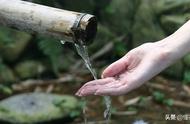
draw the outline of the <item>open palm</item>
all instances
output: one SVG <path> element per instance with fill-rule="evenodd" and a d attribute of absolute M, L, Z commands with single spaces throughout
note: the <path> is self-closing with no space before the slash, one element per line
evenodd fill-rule
<path fill-rule="evenodd" d="M 156 43 L 146 43 L 130 51 L 123 57 L 109 66 L 103 71 L 102 75 L 102 79 L 95 80 L 88 82 L 80 88 L 76 94 L 76 95 L 80 96 L 95 95 L 120 95 L 125 94 L 132 90 L 137 88 L 167 67 L 168 65 L 172 63 L 169 61 L 169 52 L 167 52 L 164 48 L 160 46 Z"/>

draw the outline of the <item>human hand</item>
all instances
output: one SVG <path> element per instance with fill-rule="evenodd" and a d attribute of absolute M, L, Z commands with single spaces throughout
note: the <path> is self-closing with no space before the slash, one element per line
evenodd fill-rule
<path fill-rule="evenodd" d="M 122 95 L 127 93 L 132 90 L 137 88 L 167 67 L 172 63 L 169 50 L 165 47 L 159 42 L 154 42 L 156 43 L 146 43 L 130 51 L 123 57 L 109 66 L 103 71 L 102 75 L 102 79 L 95 80 L 88 82 L 80 88 L 76 94 L 76 95 L 80 96 L 95 95 Z"/>

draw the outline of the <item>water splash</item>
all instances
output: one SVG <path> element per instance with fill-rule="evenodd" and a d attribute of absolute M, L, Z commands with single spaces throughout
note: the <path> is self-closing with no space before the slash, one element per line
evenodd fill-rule
<path fill-rule="evenodd" d="M 91 73 L 95 80 L 97 79 L 97 75 L 90 62 L 90 58 L 89 57 L 87 48 L 83 43 L 81 40 L 78 44 L 75 44 L 75 46 L 79 55 L 81 56 L 85 63 L 85 65 Z M 110 119 L 111 115 L 110 108 L 111 110 L 111 98 L 108 96 L 104 96 L 103 99 L 104 97 L 104 101 L 106 106 L 106 110 L 104 112 L 104 117 L 106 120 L 106 124 L 109 124 Z M 83 109 L 84 117 L 87 117 L 85 116 L 86 112 L 84 109 L 85 108 L 87 107 L 83 107 Z M 85 124 L 87 124 L 87 118 L 85 118 L 85 122 L 86 120 Z"/>

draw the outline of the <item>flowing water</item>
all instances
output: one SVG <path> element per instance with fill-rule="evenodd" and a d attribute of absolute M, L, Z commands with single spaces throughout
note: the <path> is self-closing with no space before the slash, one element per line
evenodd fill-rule
<path fill-rule="evenodd" d="M 75 44 L 75 46 L 79 55 L 81 56 L 84 61 L 85 65 L 91 73 L 95 80 L 97 79 L 97 75 L 95 71 L 92 67 L 91 62 L 90 64 L 90 59 L 88 53 L 87 47 L 84 45 L 82 41 L 81 41 L 77 44 Z M 111 114 L 110 110 L 111 108 L 111 98 L 109 96 L 105 96 L 103 97 L 105 102 L 106 108 L 106 110 L 104 112 L 104 118 L 106 119 L 106 123 L 108 124 L 110 120 Z M 84 118 L 85 124 L 87 124 L 86 111 L 86 106 L 84 106 L 83 109 Z"/>

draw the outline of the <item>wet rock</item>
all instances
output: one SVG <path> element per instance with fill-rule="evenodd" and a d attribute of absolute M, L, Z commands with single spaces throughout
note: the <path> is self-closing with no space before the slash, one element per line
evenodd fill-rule
<path fill-rule="evenodd" d="M 15 66 L 15 71 L 18 76 L 22 79 L 35 77 L 39 75 L 45 71 L 46 70 L 45 67 L 41 62 L 37 61 L 29 60 L 25 60 L 27 61 L 24 61 L 20 63 Z"/>
<path fill-rule="evenodd" d="M 68 95 L 60 95 L 41 93 L 30 93 L 26 94 L 23 94 L 11 97 L 0 102 L 0 120 L 7 122 L 23 124 L 32 123 L 44 122 L 56 119 L 60 119 L 66 117 L 78 108 L 78 102 L 76 98 Z"/>
<path fill-rule="evenodd" d="M 10 61 L 11 61 L 11 62 L 16 60 L 21 54 L 29 42 L 31 38 L 31 36 L 29 34 L 22 32 L 6 28 L 4 28 L 0 27 L 0 50 L 1 54 L 5 60 Z"/>

